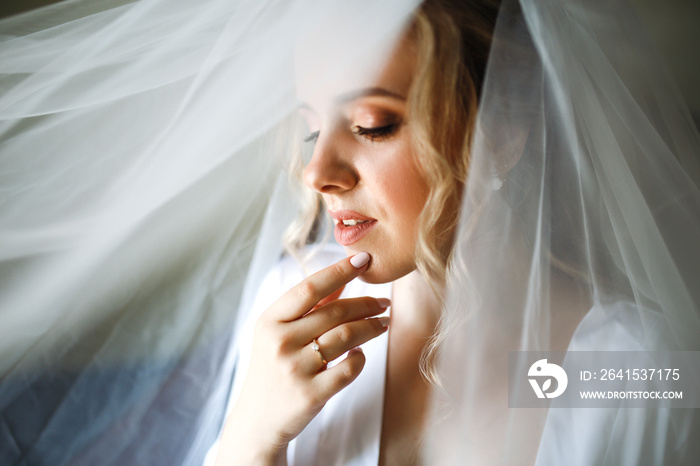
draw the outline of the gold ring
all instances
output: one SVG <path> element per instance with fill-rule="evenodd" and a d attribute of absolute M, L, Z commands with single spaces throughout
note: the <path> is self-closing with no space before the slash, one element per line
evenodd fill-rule
<path fill-rule="evenodd" d="M 311 348 L 317 353 L 321 360 L 324 366 L 328 364 L 321 351 L 320 346 L 316 338 L 314 338 L 312 342 Z"/>

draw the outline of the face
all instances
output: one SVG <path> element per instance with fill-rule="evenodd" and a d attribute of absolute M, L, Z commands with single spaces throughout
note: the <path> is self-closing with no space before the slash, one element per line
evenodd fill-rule
<path fill-rule="evenodd" d="M 407 122 L 407 98 L 415 70 L 413 44 L 406 38 L 394 51 L 380 74 L 373 79 L 332 90 L 309 100 L 300 111 L 310 129 L 309 143 L 315 144 L 313 155 L 304 172 L 304 181 L 308 187 L 320 193 L 328 210 L 336 225 L 334 232 L 337 242 L 344 246 L 348 256 L 364 250 L 372 256 L 369 268 L 361 278 L 369 283 L 381 283 L 395 280 L 415 269 L 415 248 L 418 228 L 417 219 L 427 199 L 429 189 L 415 161 L 415 151 Z"/>

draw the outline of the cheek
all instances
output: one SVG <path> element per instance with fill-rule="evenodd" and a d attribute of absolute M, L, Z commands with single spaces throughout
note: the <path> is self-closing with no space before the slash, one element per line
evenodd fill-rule
<path fill-rule="evenodd" d="M 429 192 L 429 187 L 415 163 L 409 148 L 401 147 L 388 158 L 385 153 L 381 164 L 375 161 L 373 172 L 376 176 L 371 182 L 377 187 L 375 200 L 380 203 L 385 222 L 383 235 L 374 255 L 374 261 L 361 279 L 371 283 L 381 283 L 395 280 L 415 269 L 415 248 L 419 226 L 418 218 L 426 202 Z"/>
<path fill-rule="evenodd" d="M 387 204 L 392 206 L 394 217 L 397 222 L 405 226 L 408 231 L 417 230 L 418 218 L 426 202 L 429 192 L 428 185 L 416 164 L 409 147 L 405 147 L 403 151 L 394 155 L 393 168 L 388 178 L 390 181 L 387 185 Z"/>

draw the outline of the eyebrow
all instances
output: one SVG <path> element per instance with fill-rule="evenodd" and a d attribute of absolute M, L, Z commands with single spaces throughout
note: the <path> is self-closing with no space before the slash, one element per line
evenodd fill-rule
<path fill-rule="evenodd" d="M 334 100 L 339 104 L 344 104 L 360 98 L 367 97 L 378 96 L 387 97 L 403 101 L 407 100 L 404 96 L 381 87 L 371 87 L 344 93 L 339 96 Z M 305 103 L 301 103 L 298 108 L 311 110 L 311 107 Z"/>
<path fill-rule="evenodd" d="M 404 96 L 380 87 L 372 87 L 348 92 L 339 96 L 336 100 L 340 103 L 346 103 L 359 98 L 373 96 L 379 96 L 388 97 L 400 100 L 405 100 Z"/>

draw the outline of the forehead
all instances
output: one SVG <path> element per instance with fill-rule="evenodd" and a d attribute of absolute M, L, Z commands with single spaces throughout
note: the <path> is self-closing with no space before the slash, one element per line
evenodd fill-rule
<path fill-rule="evenodd" d="M 296 89 L 299 100 L 316 112 L 343 104 L 365 95 L 397 97 L 405 99 L 408 95 L 415 74 L 416 60 L 415 43 L 409 35 L 405 34 L 387 50 L 374 52 L 363 60 L 352 61 L 343 59 L 321 62 L 316 55 L 307 50 L 297 53 L 295 66 L 296 72 Z"/>

